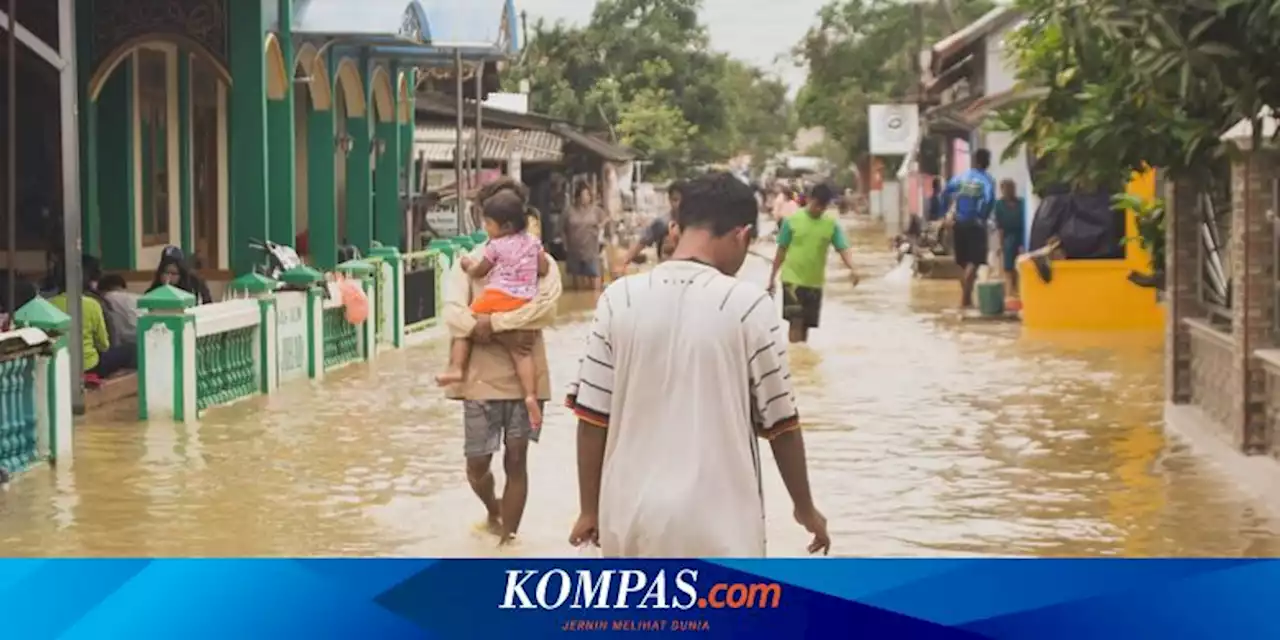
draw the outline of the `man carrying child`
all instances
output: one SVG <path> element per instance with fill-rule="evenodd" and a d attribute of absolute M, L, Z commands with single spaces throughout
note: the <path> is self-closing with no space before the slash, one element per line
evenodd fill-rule
<path fill-rule="evenodd" d="M 509 542 L 518 531 L 528 495 L 527 456 L 529 443 L 538 441 L 538 434 L 516 364 L 520 357 L 529 357 L 533 365 L 533 392 L 539 412 L 551 396 L 547 362 L 541 330 L 552 323 L 561 291 L 560 273 L 551 258 L 545 256 L 546 270 L 538 276 L 534 297 L 508 311 L 476 313 L 471 305 L 484 298 L 491 284 L 486 278 L 472 278 L 460 262 L 449 272 L 444 303 L 444 320 L 453 338 L 468 341 L 468 353 L 458 381 L 449 386 L 447 396 L 464 402 L 464 453 L 469 484 L 487 510 L 489 530 L 500 537 L 503 543 Z M 507 196 L 514 195 L 522 207 L 527 201 L 527 189 L 516 181 L 504 180 L 487 185 L 476 198 L 483 208 L 496 198 L 495 206 L 510 206 Z M 491 469 L 493 455 L 502 450 L 506 484 L 499 499 Z M 485 261 L 487 246 L 480 246 L 465 258 L 473 268 Z M 522 331 L 521 339 L 498 338 L 494 336 Z"/>

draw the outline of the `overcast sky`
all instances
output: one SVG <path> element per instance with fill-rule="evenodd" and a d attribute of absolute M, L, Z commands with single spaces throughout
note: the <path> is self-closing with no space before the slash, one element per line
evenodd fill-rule
<path fill-rule="evenodd" d="M 805 81 L 805 70 L 795 68 L 789 60 L 775 61 L 778 56 L 786 56 L 815 20 L 817 12 L 828 0 L 704 0 L 702 20 L 709 28 L 713 47 L 777 73 L 786 79 L 794 91 Z M 527 11 L 531 23 L 538 17 L 580 24 L 588 20 L 595 4 L 592 0 L 516 0 L 518 10 Z"/>

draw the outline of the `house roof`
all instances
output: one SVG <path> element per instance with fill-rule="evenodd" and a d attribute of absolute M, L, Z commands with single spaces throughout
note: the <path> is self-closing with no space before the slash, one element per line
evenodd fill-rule
<path fill-rule="evenodd" d="M 423 4 L 426 22 L 431 33 L 424 46 L 410 46 L 391 44 L 374 47 L 374 55 L 427 65 L 446 65 L 453 62 L 455 53 L 460 53 L 464 59 L 471 62 L 504 60 L 514 57 L 519 51 L 519 38 L 517 18 L 513 0 L 420 0 Z"/>
<path fill-rule="evenodd" d="M 614 162 L 624 162 L 637 158 L 637 153 L 623 147 L 581 131 L 566 121 L 541 114 L 531 113 L 519 114 L 483 106 L 481 110 L 484 127 L 492 127 L 545 131 L 550 132 L 596 156 Z M 456 117 L 457 111 L 456 101 L 453 97 L 424 92 L 417 95 L 416 108 L 419 114 L 428 114 L 433 116 Z M 464 122 L 474 122 L 475 106 L 473 102 L 464 107 Z"/>
<path fill-rule="evenodd" d="M 957 64 L 963 56 L 969 54 L 972 47 L 990 35 L 1020 19 L 1022 14 L 1014 8 L 1007 6 L 1001 6 L 993 9 L 975 21 L 935 43 L 928 52 L 930 59 L 929 70 L 936 77 Z"/>
<path fill-rule="evenodd" d="M 355 3 L 348 0 L 298 0 L 294 5 L 294 14 L 291 28 L 294 34 L 309 36 L 350 38 L 371 42 L 395 42 L 419 46 L 430 39 L 432 35 L 427 12 L 419 0 L 361 0 Z M 279 18 L 277 14 L 272 21 L 278 27 Z"/>
<path fill-rule="evenodd" d="M 568 141 L 606 160 L 617 162 L 623 162 L 635 159 L 636 155 L 633 151 L 580 131 L 562 123 L 557 123 L 552 126 L 553 131 Z"/>
<path fill-rule="evenodd" d="M 483 161 L 506 162 L 518 150 L 524 163 L 553 163 L 563 160 L 563 140 L 551 131 L 503 130 L 481 130 L 481 151 Z M 454 162 L 454 150 L 456 146 L 456 136 L 454 127 L 416 126 L 414 142 L 414 157 L 420 156 L 428 162 L 449 163 Z M 475 129 L 469 127 L 463 130 L 463 146 L 469 150 L 474 150 Z M 474 151 L 469 151 L 468 155 L 473 155 Z"/>

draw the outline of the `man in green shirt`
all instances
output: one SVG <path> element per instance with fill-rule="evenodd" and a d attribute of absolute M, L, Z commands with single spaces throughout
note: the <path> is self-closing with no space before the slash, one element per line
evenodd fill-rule
<path fill-rule="evenodd" d="M 83 338 L 83 373 L 104 379 L 121 370 L 133 368 L 136 357 L 134 349 L 126 345 L 115 346 L 111 345 L 104 312 L 100 302 L 92 296 L 86 294 L 82 296 Z M 51 304 L 65 313 L 67 309 L 67 297 L 64 291 L 50 299 Z M 90 281 L 85 284 L 85 291 L 92 291 L 96 286 L 96 281 Z"/>
<path fill-rule="evenodd" d="M 855 286 L 859 280 L 852 262 L 851 248 L 841 225 L 835 216 L 828 212 L 834 197 L 832 188 L 824 183 L 812 187 L 806 206 L 782 221 L 777 240 L 777 250 L 769 283 L 769 293 L 774 294 L 778 274 L 781 269 L 784 297 L 783 318 L 789 322 L 789 338 L 792 343 L 806 343 L 809 330 L 818 327 L 829 249 L 834 246 L 851 274 Z"/>

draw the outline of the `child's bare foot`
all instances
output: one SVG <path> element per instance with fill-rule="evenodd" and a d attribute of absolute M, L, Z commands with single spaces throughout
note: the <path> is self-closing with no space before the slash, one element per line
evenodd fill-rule
<path fill-rule="evenodd" d="M 451 369 L 441 374 L 437 375 L 435 379 L 438 386 L 447 386 L 461 382 L 464 378 L 464 373 L 460 370 Z"/>
<path fill-rule="evenodd" d="M 529 417 L 531 430 L 535 432 L 539 431 L 542 425 L 543 419 L 540 403 L 535 396 L 528 396 L 524 400 Z"/>
<path fill-rule="evenodd" d="M 498 545 L 499 547 L 503 547 L 507 546 L 511 544 L 515 541 L 515 534 L 510 532 L 504 532 L 500 534 L 500 539 Z"/>

